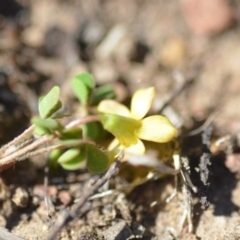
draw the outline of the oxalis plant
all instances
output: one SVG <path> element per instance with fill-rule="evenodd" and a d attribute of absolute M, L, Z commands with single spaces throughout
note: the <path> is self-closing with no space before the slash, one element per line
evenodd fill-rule
<path fill-rule="evenodd" d="M 154 87 L 137 90 L 133 95 L 131 100 L 130 109 L 124 105 L 112 99 L 115 95 L 113 87 L 109 85 L 104 85 L 100 87 L 95 87 L 93 76 L 85 72 L 75 76 L 71 82 L 73 92 L 80 103 L 81 110 L 77 119 L 71 120 L 66 123 L 66 119 L 72 119 L 72 116 L 62 113 L 62 104 L 60 98 L 61 92 L 59 87 L 55 86 L 45 95 L 39 98 L 38 106 L 39 116 L 31 119 L 32 125 L 19 136 L 9 143 L 3 146 L 0 150 L 0 170 L 3 170 L 11 166 L 16 162 L 23 160 L 30 157 L 49 152 L 49 163 L 50 167 L 55 167 L 58 165 L 67 170 L 75 170 L 86 167 L 90 172 L 99 174 L 105 172 L 105 183 L 116 171 L 111 171 L 111 167 L 118 162 L 126 161 L 128 152 L 138 155 L 143 155 L 146 149 L 142 140 L 150 141 L 160 143 L 164 143 L 173 139 L 176 133 L 176 129 L 166 117 L 160 115 L 146 116 L 150 108 L 155 96 L 155 91 Z M 69 214 L 65 218 L 56 224 L 55 232 L 50 235 L 49 240 L 54 238 L 58 230 L 79 213 L 80 202 L 73 213 Z M 109 133 L 115 137 L 107 147 L 101 144 Z M 99 185 L 95 184 L 94 192 L 98 186 L 105 184 L 103 180 Z M 81 204 L 89 197 L 93 192 L 85 196 Z"/>

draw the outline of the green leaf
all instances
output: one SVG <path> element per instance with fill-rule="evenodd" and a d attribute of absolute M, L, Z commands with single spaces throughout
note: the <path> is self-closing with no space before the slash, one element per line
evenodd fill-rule
<path fill-rule="evenodd" d="M 91 100 L 91 105 L 96 105 L 101 101 L 105 99 L 111 99 L 117 96 L 116 95 L 116 94 L 113 86 L 109 84 L 105 85 L 99 87 L 94 90 Z"/>
<path fill-rule="evenodd" d="M 48 132 L 50 132 L 62 129 L 62 126 L 57 120 L 53 119 L 43 119 L 36 117 L 35 117 L 31 119 L 31 123 L 35 124 L 38 127 L 42 129 L 48 130 Z"/>
<path fill-rule="evenodd" d="M 39 102 L 38 107 L 40 116 L 44 119 L 52 116 L 56 111 L 60 109 L 62 105 L 59 99 L 60 95 L 60 89 L 58 86 L 54 86 L 46 95 L 40 98 L 39 97 Z"/>
<path fill-rule="evenodd" d="M 89 122 L 91 123 L 87 123 L 82 126 L 83 133 L 84 137 L 91 139 L 95 141 L 97 141 L 105 137 L 106 133 L 106 132 L 103 128 L 102 124 L 98 122 Z"/>
<path fill-rule="evenodd" d="M 34 134 L 39 136 L 48 135 L 46 134 L 51 134 L 51 131 L 49 129 L 43 128 L 36 126 L 35 126 L 34 130 Z"/>
<path fill-rule="evenodd" d="M 71 161 L 73 159 L 74 159 L 80 155 L 81 151 L 81 149 L 79 148 L 73 148 L 69 149 L 62 154 L 58 159 L 58 162 L 61 163 L 65 163 Z"/>
<path fill-rule="evenodd" d="M 72 89 L 74 93 L 81 103 L 82 103 L 86 105 L 89 101 L 90 96 L 92 91 L 94 87 L 94 81 L 93 76 L 87 73 L 83 73 L 74 77 L 74 78 L 72 81 Z"/>
<path fill-rule="evenodd" d="M 84 147 L 80 147 L 82 148 L 73 148 L 68 150 L 62 154 L 58 160 L 58 162 L 64 169 L 69 170 L 76 170 L 80 168 L 84 165 L 85 156 L 85 152 Z"/>
<path fill-rule="evenodd" d="M 61 165 L 64 169 L 69 170 L 77 170 L 83 167 L 85 163 L 84 158 L 82 160 L 79 156 L 78 158 L 73 159 L 70 161 L 66 163 L 61 163 Z"/>
<path fill-rule="evenodd" d="M 58 165 L 58 159 L 62 154 L 63 150 L 61 149 L 56 149 L 52 150 L 49 154 L 48 158 L 49 160 L 49 164 L 51 168 L 56 168 Z"/>
<path fill-rule="evenodd" d="M 78 74 L 78 75 L 74 77 L 84 83 L 84 85 L 88 87 L 89 89 L 93 89 L 95 85 L 95 83 L 92 75 L 88 73 L 85 72 L 85 73 Z"/>
<path fill-rule="evenodd" d="M 52 160 L 58 160 L 58 159 L 62 154 L 63 150 L 61 149 L 56 149 L 52 150 L 49 154 L 49 159 Z"/>
<path fill-rule="evenodd" d="M 105 171 L 109 166 L 110 162 L 109 159 L 108 154 L 102 151 L 95 146 L 91 145 L 87 144 L 89 145 L 86 145 L 86 149 L 87 165 L 88 170 L 93 173 L 101 173 Z"/>
<path fill-rule="evenodd" d="M 83 143 L 82 139 L 65 139 L 67 140 L 63 140 L 56 142 L 64 148 L 69 148 L 79 146 L 79 147 L 84 144 Z"/>
<path fill-rule="evenodd" d="M 61 132 L 60 139 L 64 139 L 62 140 L 69 139 L 81 139 L 82 137 L 82 129 L 78 128 L 68 128 L 70 129 L 65 129 Z"/>
<path fill-rule="evenodd" d="M 52 115 L 52 118 L 57 119 L 66 118 L 64 117 L 69 117 L 72 115 L 69 113 L 62 113 L 60 110 L 58 113 L 57 111 L 54 115 L 53 117 Z"/>

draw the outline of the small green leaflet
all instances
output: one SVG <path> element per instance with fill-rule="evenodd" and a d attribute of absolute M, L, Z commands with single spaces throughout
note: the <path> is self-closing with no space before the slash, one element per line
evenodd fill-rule
<path fill-rule="evenodd" d="M 88 104 L 91 94 L 95 84 L 94 85 L 94 81 L 93 76 L 87 73 L 83 73 L 74 77 L 72 81 L 72 89 L 74 93 L 81 103 L 85 105 Z"/>
<path fill-rule="evenodd" d="M 62 154 L 58 159 L 58 162 L 64 169 L 69 170 L 76 170 L 81 168 L 84 164 L 85 156 L 85 152 L 84 147 L 81 147 L 77 148 L 73 148 L 69 149 Z"/>
<path fill-rule="evenodd" d="M 40 117 L 44 119 L 51 117 L 56 111 L 60 109 L 62 105 L 59 99 L 60 97 L 60 89 L 58 86 L 54 86 L 47 94 L 39 99 L 39 103 L 38 106 Z"/>
<path fill-rule="evenodd" d="M 86 144 L 86 150 L 87 166 L 88 170 L 93 173 L 101 173 L 108 169 L 110 163 L 108 154 L 102 151 L 95 146 L 88 144 Z"/>

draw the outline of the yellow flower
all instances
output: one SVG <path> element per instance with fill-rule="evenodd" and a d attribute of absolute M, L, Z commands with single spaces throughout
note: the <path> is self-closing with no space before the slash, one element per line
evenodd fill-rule
<path fill-rule="evenodd" d="M 105 129 L 113 134 L 117 138 L 110 144 L 109 149 L 124 148 L 131 152 L 140 154 L 144 154 L 145 150 L 144 145 L 140 139 L 145 140 L 161 143 L 167 142 L 171 140 L 176 135 L 176 130 L 169 120 L 166 117 L 159 115 L 150 116 L 145 118 L 144 117 L 150 109 L 152 102 L 155 96 L 155 87 L 149 87 L 151 88 L 141 89 L 135 92 L 132 98 L 130 110 L 125 106 L 113 100 L 103 100 L 98 106 L 98 110 L 100 114 L 101 121 Z"/>

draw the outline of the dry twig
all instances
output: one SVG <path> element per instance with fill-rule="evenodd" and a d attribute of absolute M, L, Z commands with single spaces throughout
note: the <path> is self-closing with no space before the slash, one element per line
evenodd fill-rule
<path fill-rule="evenodd" d="M 64 210 L 60 215 L 55 223 L 55 225 L 50 233 L 48 237 L 48 240 L 52 240 L 56 239 L 57 235 L 61 230 L 64 226 L 65 226 L 71 221 L 77 217 L 81 216 L 83 212 L 82 213 L 82 209 L 84 205 L 95 192 L 100 188 L 115 175 L 118 171 L 121 164 L 121 161 L 123 157 L 123 151 L 118 158 L 110 167 L 105 173 L 104 175 L 100 175 L 99 179 L 95 181 L 93 185 L 91 185 L 79 200 L 79 201 L 73 206 L 71 211 Z"/>
<path fill-rule="evenodd" d="M 209 171 L 208 166 L 211 164 L 210 159 L 211 155 L 210 148 L 210 139 L 212 134 L 213 128 L 212 126 L 208 126 L 210 127 L 206 128 L 202 135 L 202 148 L 203 153 L 200 159 L 199 169 L 200 171 L 200 177 L 202 184 L 200 193 L 201 197 L 200 201 L 202 206 L 202 209 L 207 209 L 210 204 L 207 198 L 208 198 L 207 190 L 209 185 L 208 179 L 209 177 Z"/>
<path fill-rule="evenodd" d="M 24 239 L 17 236 L 8 231 L 8 229 L 1 227 L 0 228 L 0 240 L 24 240 Z"/>

